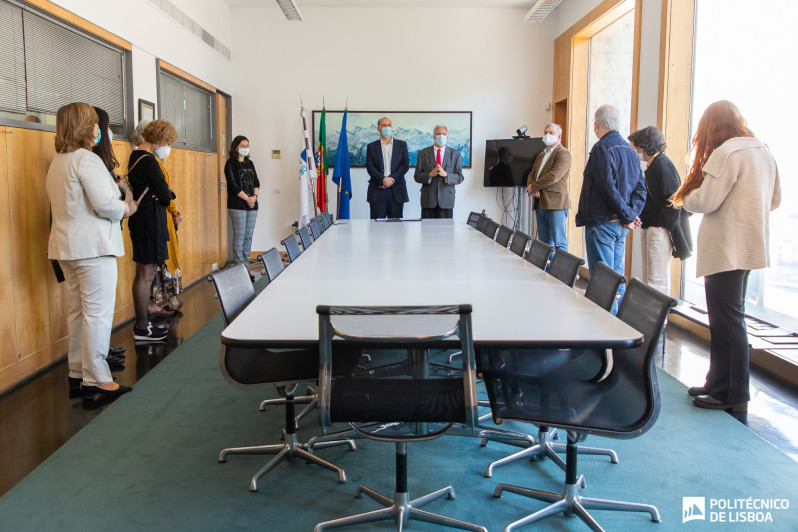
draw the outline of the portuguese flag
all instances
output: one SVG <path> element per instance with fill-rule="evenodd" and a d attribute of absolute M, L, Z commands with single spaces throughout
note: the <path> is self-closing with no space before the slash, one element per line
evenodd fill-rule
<path fill-rule="evenodd" d="M 323 108 L 321 115 L 320 123 L 319 127 L 317 171 L 318 180 L 316 190 L 317 195 L 316 200 L 319 212 L 325 212 L 327 203 L 326 182 L 326 171 L 327 167 L 326 156 L 326 109 Z"/>

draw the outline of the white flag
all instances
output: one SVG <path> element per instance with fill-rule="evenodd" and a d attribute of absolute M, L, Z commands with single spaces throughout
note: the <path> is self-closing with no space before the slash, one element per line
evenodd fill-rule
<path fill-rule="evenodd" d="M 315 183 L 317 178 L 317 174 L 314 157 L 309 140 L 309 133 L 305 124 L 305 118 L 304 107 L 299 114 L 303 120 L 303 140 L 305 148 L 302 151 L 300 165 L 300 207 L 298 227 L 301 228 L 309 224 L 310 220 L 310 206 L 314 204 L 314 213 L 315 211 L 315 202 L 313 190 L 313 183 Z"/>

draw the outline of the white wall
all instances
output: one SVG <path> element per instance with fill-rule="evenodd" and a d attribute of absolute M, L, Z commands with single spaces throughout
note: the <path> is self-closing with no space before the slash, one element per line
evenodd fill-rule
<path fill-rule="evenodd" d="M 469 211 L 486 209 L 494 217 L 500 217 L 494 190 L 482 187 L 485 139 L 509 137 L 524 123 L 534 132 L 551 118 L 545 108 L 552 91 L 553 24 L 523 24 L 524 10 L 488 9 L 390 8 L 303 8 L 304 22 L 288 22 L 276 8 L 233 8 L 233 27 L 233 135 L 244 134 L 251 140 L 252 154 L 261 182 L 260 209 L 252 250 L 265 250 L 280 243 L 298 217 L 298 156 L 301 146 L 300 95 L 307 111 L 321 108 L 323 95 L 328 109 L 342 109 L 348 97 L 349 110 L 472 111 L 472 168 L 464 170 L 465 182 L 458 186 L 454 218 L 465 220 Z M 368 218 L 369 212 L 366 200 L 367 176 L 364 168 L 352 169 L 353 193 L 352 218 Z M 405 207 L 405 217 L 420 215 L 419 185 L 414 182 L 412 167 L 406 176 L 410 201 Z M 282 151 L 282 159 L 270 159 L 274 148 Z"/>

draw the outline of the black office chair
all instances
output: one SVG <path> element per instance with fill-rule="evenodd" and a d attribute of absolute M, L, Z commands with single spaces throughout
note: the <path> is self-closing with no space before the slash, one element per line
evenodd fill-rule
<path fill-rule="evenodd" d="M 584 296 L 609 312 L 611 311 L 617 297 L 617 293 L 620 285 L 626 282 L 625 276 L 617 272 L 608 266 L 604 262 L 600 261 L 596 264 L 593 272 L 590 277 Z"/>
<path fill-rule="evenodd" d="M 657 337 L 670 308 L 676 304 L 675 300 L 651 288 L 637 279 L 630 282 L 618 313 L 618 318 L 642 333 L 644 338 L 641 346 L 612 350 L 611 371 L 595 379 L 581 379 L 580 356 L 553 373 L 542 376 L 537 372 L 541 362 L 530 357 L 506 355 L 499 353 L 480 355 L 480 370 L 487 389 L 495 422 L 500 423 L 505 419 L 513 419 L 566 430 L 568 435 L 564 492 L 557 493 L 503 484 L 496 486 L 494 497 L 501 497 L 506 490 L 552 504 L 507 526 L 508 531 L 561 512 L 566 516 L 577 515 L 594 530 L 602 530 L 587 509 L 648 512 L 653 521 L 660 522 L 659 511 L 652 505 L 588 498 L 581 495 L 584 480 L 583 476 L 577 477 L 578 444 L 590 434 L 619 439 L 636 438 L 652 428 L 660 412 L 660 396 L 654 358 Z"/>
<path fill-rule="evenodd" d="M 291 459 L 298 457 L 336 472 L 340 483 L 346 482 L 346 476 L 342 469 L 308 452 L 308 445 L 296 442 L 295 398 L 296 381 L 313 380 L 317 377 L 318 356 L 315 350 L 239 348 L 222 345 L 219 362 L 222 375 L 235 387 L 241 389 L 276 385 L 285 398 L 280 400 L 285 406 L 285 443 L 224 449 L 219 454 L 218 461 L 224 463 L 228 455 L 272 454 L 277 455 L 253 476 L 250 485 L 250 491 L 257 491 L 257 484 L 259 479 L 287 458 Z M 239 264 L 231 268 L 214 272 L 207 278 L 214 285 L 221 308 L 225 324 L 229 325 L 256 296 L 245 265 Z M 354 451 L 356 447 L 352 439 L 314 442 L 314 449 L 338 445 L 347 445 Z"/>
<path fill-rule="evenodd" d="M 484 231 L 487 224 L 491 221 L 490 218 L 486 215 L 484 214 L 483 213 L 477 222 L 477 224 L 475 227 L 476 230 L 483 233 L 484 235 Z"/>
<path fill-rule="evenodd" d="M 297 241 L 293 234 L 288 236 L 280 242 L 285 247 L 289 260 L 292 262 L 298 258 L 301 254 L 301 250 Z"/>
<path fill-rule="evenodd" d="M 573 287 L 578 277 L 579 267 L 585 263 L 584 259 L 576 256 L 562 249 L 556 249 L 554 256 L 551 260 L 548 269 L 548 273 L 568 286 Z"/>
<path fill-rule="evenodd" d="M 298 233 L 300 238 L 300 241 L 305 251 L 313 244 L 313 240 L 310 234 L 309 226 L 304 226 L 298 229 Z"/>
<path fill-rule="evenodd" d="M 314 240 L 318 240 L 322 233 L 323 233 L 323 229 L 321 223 L 317 218 L 310 219 L 310 230 Z"/>
<path fill-rule="evenodd" d="M 317 524 L 313 532 L 330 528 L 389 519 L 395 520 L 400 530 L 412 519 L 470 530 L 487 531 L 483 527 L 424 511 L 420 507 L 443 496 L 453 499 L 455 495 L 451 486 L 411 501 L 407 484 L 407 442 L 428 440 L 441 436 L 456 424 L 477 429 L 476 393 L 474 381 L 474 354 L 469 305 L 423 307 L 351 307 L 319 306 L 319 354 L 320 358 L 319 393 L 319 421 L 324 430 L 336 422 L 347 422 L 352 429 L 364 437 L 378 441 L 396 443 L 396 487 L 393 497 L 385 496 L 363 485 L 358 486 L 355 497 L 365 494 L 387 507 L 382 509 Z M 357 348 L 412 349 L 417 357 L 416 371 L 408 378 L 375 378 L 363 373 L 355 374 L 349 366 L 335 366 L 332 345 Z M 428 348 L 455 337 L 464 354 L 461 375 L 429 378 L 426 359 Z"/>
<path fill-rule="evenodd" d="M 520 257 L 523 257 L 527 246 L 532 237 L 520 231 L 516 231 L 513 236 L 509 248 L 512 252 L 516 254 Z"/>
<path fill-rule="evenodd" d="M 554 250 L 554 248 L 543 242 L 535 238 L 533 239 L 528 252 L 525 257 L 527 261 L 545 271 L 551 254 Z"/>
<path fill-rule="evenodd" d="M 269 283 L 273 282 L 278 275 L 284 271 L 284 266 L 278 250 L 275 248 L 271 248 L 270 250 L 258 256 L 258 258 L 264 266 Z"/>
<path fill-rule="evenodd" d="M 480 213 L 474 212 L 472 211 L 469 215 L 467 220 L 467 224 L 472 227 L 476 228 L 478 222 L 482 215 Z"/>
<path fill-rule="evenodd" d="M 485 225 L 482 231 L 483 234 L 493 240 L 499 227 L 498 223 L 494 221 L 489 219 Z"/>
<path fill-rule="evenodd" d="M 496 234 L 496 242 L 506 248 L 509 245 L 510 239 L 513 233 L 510 228 L 502 224 L 500 225 Z"/>

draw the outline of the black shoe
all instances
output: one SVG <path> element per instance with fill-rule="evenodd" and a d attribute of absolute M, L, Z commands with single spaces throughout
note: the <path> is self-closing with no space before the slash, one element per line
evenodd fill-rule
<path fill-rule="evenodd" d="M 83 386 L 82 389 L 83 401 L 84 407 L 94 407 L 111 401 L 117 398 L 123 394 L 132 391 L 133 388 L 129 386 L 120 385 L 116 390 L 105 390 L 96 386 Z"/>
<path fill-rule="evenodd" d="M 111 346 L 109 348 L 108 355 L 111 356 L 115 356 L 121 358 L 125 358 L 124 352 L 125 354 L 126 349 L 123 347 L 116 348 Z"/>
<path fill-rule="evenodd" d="M 709 393 L 709 389 L 705 386 L 701 386 L 699 387 L 690 387 L 688 390 L 688 394 L 693 397 L 697 397 L 702 395 L 706 395 Z"/>
<path fill-rule="evenodd" d="M 149 322 L 147 329 L 139 329 L 134 327 L 134 340 L 153 341 L 157 341 L 166 339 L 168 331 L 165 327 L 158 327 Z"/>
<path fill-rule="evenodd" d="M 82 397 L 82 388 L 81 390 L 82 378 L 76 378 L 68 377 L 69 391 L 69 398 L 72 399 Z"/>
<path fill-rule="evenodd" d="M 748 401 L 737 403 L 725 403 L 709 395 L 701 395 L 696 397 L 693 401 L 694 406 L 701 408 L 713 410 L 722 410 L 737 413 L 747 412 Z"/>
<path fill-rule="evenodd" d="M 253 275 L 250 273 L 249 275 L 252 283 L 254 284 L 256 280 L 254 275 Z"/>
<path fill-rule="evenodd" d="M 124 369 L 125 360 L 123 357 L 108 355 L 106 361 L 108 365 L 111 370 L 115 370 Z"/>

